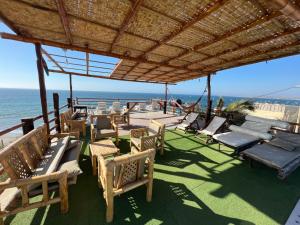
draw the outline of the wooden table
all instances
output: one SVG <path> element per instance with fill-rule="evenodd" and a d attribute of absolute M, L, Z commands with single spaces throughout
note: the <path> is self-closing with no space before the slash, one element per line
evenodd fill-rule
<path fill-rule="evenodd" d="M 90 153 L 92 164 L 93 175 L 97 175 L 97 166 L 98 156 L 101 155 L 105 157 L 116 155 L 120 154 L 119 153 L 119 149 L 116 147 L 111 139 L 105 139 L 97 141 L 89 145 L 90 149 Z"/>

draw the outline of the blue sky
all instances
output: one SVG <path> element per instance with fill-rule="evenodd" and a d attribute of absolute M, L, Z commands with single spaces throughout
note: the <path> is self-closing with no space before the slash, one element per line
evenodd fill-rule
<path fill-rule="evenodd" d="M 300 56 L 295 56 L 236 68 L 219 72 L 212 78 L 212 89 L 213 95 L 228 96 L 254 97 L 266 93 L 300 84 L 300 72 L 299 68 L 300 62 Z M 38 84 L 35 51 L 34 46 L 30 44 L 0 39 L 0 87 L 11 88 L 27 88 L 38 89 Z M 164 93 L 164 86 L 159 84 L 151 84 L 116 81 L 100 79 L 80 77 L 73 77 L 73 89 L 79 90 L 102 91 L 135 92 L 160 93 Z M 183 82 L 170 86 L 169 90 L 171 94 L 200 94 L 205 86 L 206 78 Z M 68 76 L 64 75 L 51 75 L 46 78 L 46 89 L 57 89 L 68 90 Z M 300 88 L 294 89 L 274 95 L 271 97 L 300 98 Z M 63 50 L 45 47 L 49 52 L 63 54 Z M 0 32 L 11 32 L 4 24 L 0 23 Z M 75 55 L 83 58 L 85 54 L 76 52 L 71 53 L 67 52 L 68 55 Z M 101 60 L 101 56 L 91 56 L 91 58 Z M 110 62 L 117 62 L 117 59 L 110 58 Z"/>

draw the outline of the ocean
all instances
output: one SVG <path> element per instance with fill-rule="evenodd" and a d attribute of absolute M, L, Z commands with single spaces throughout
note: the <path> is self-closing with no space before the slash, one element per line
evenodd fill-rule
<path fill-rule="evenodd" d="M 12 126 L 19 123 L 21 118 L 32 117 L 36 116 L 41 114 L 41 110 L 39 94 L 39 90 L 21 89 L 12 89 L 0 88 L 0 131 L 4 129 Z M 153 99 L 164 98 L 164 94 L 142 93 L 132 93 L 110 92 L 81 91 L 80 91 L 73 91 L 73 97 L 83 97 L 90 98 L 88 97 L 105 98 L 132 98 Z M 60 101 L 60 106 L 65 105 L 69 96 L 69 91 L 55 90 L 47 90 L 48 109 L 49 111 L 53 110 L 53 93 L 55 92 L 59 93 Z M 283 104 L 290 105 L 300 105 L 300 100 L 268 99 L 260 98 L 254 100 L 257 102 L 263 102 Z M 184 103 L 191 103 L 196 101 L 199 97 L 198 95 L 171 94 L 169 98 L 177 99 L 181 99 Z M 246 98 L 237 97 L 223 96 L 225 105 L 237 100 L 245 99 Z M 203 96 L 201 103 L 202 108 L 206 108 L 206 96 Z M 212 96 L 213 105 L 215 104 L 220 96 Z"/>

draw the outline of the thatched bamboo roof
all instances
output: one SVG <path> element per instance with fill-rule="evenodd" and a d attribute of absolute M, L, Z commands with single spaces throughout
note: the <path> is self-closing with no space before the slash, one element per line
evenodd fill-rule
<path fill-rule="evenodd" d="M 122 59 L 110 76 L 116 79 L 172 83 L 204 76 L 222 70 L 248 64 L 275 59 L 300 53 L 300 22 L 291 17 L 283 10 L 279 10 L 278 5 L 269 4 L 275 0 L 141 0 L 93 0 L 89 1 L 71 0 L 66 1 L 60 0 L 0 0 L 0 16 L 4 22 L 14 30 L 18 36 L 9 36 L 2 33 L 2 37 L 29 42 L 38 42 L 48 45 L 110 56 Z M 289 1 L 293 7 L 299 8 L 300 0 Z"/>

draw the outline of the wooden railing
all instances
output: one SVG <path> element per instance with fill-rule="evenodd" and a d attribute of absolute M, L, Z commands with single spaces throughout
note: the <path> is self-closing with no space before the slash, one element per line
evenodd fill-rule
<path fill-rule="evenodd" d="M 78 105 L 85 105 L 90 106 L 94 105 L 94 107 L 97 103 L 98 102 L 109 102 L 111 103 L 117 101 L 123 103 L 123 105 L 127 104 L 129 102 L 136 103 L 134 102 L 141 103 L 148 103 L 152 101 L 152 99 L 142 98 L 86 98 L 76 97 L 75 100 L 75 104 Z"/>

